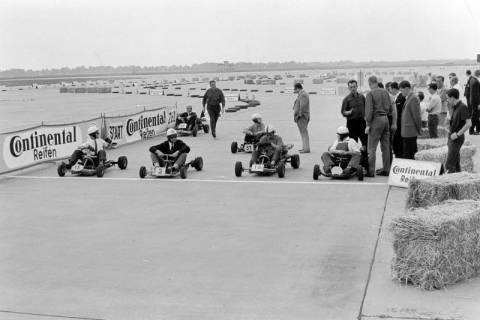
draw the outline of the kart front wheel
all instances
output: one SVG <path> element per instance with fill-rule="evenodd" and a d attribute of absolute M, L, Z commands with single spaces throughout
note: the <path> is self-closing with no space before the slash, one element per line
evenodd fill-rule
<path fill-rule="evenodd" d="M 278 165 L 277 169 L 277 173 L 279 178 L 284 178 L 285 174 L 285 164 L 282 162 L 281 161 Z"/>
<path fill-rule="evenodd" d="M 128 164 L 128 160 L 126 156 L 120 156 L 118 159 L 118 167 L 122 170 L 126 169 Z"/>
<path fill-rule="evenodd" d="M 238 178 L 239 177 L 242 175 L 243 169 L 242 163 L 239 161 L 238 160 L 235 164 L 235 174 Z"/>
<path fill-rule="evenodd" d="M 105 169 L 103 165 L 99 165 L 96 169 L 96 176 L 99 177 L 103 177 L 104 175 L 104 173 Z"/>
<path fill-rule="evenodd" d="M 195 126 L 192 130 L 192 136 L 195 137 L 197 136 L 197 129 Z"/>
<path fill-rule="evenodd" d="M 235 152 L 236 154 L 238 150 L 238 146 L 237 141 L 236 143 L 235 141 L 231 143 L 231 152 L 235 154 Z"/>
<path fill-rule="evenodd" d="M 64 177 L 66 172 L 66 164 L 62 162 L 57 168 L 57 172 L 60 177 Z"/>
<path fill-rule="evenodd" d="M 182 166 L 180 169 L 180 176 L 183 180 L 184 179 L 187 177 L 187 168 L 186 166 Z"/>
<path fill-rule="evenodd" d="M 203 125 L 203 129 L 204 133 L 208 134 L 209 132 L 209 126 L 210 125 L 207 124 Z"/>
<path fill-rule="evenodd" d="M 145 166 L 141 166 L 139 172 L 140 179 L 141 178 L 145 178 L 147 174 L 147 170 Z"/>
<path fill-rule="evenodd" d="M 314 180 L 318 180 L 318 179 L 320 175 L 320 167 L 317 163 L 315 166 L 314 164 L 313 173 L 313 178 Z"/>
<path fill-rule="evenodd" d="M 203 168 L 203 159 L 202 157 L 198 157 L 194 159 L 193 166 L 197 171 L 201 171 Z"/>
<path fill-rule="evenodd" d="M 293 156 L 292 154 L 291 161 L 291 165 L 294 169 L 298 169 L 300 165 L 300 158 L 298 154 L 294 154 Z"/>

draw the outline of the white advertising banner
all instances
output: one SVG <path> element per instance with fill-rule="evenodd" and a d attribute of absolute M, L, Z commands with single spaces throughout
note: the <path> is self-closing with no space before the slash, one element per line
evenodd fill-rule
<path fill-rule="evenodd" d="M 412 179 L 422 179 L 440 175 L 441 163 L 424 161 L 421 161 L 406 159 L 397 158 L 393 160 L 390 171 L 389 176 L 388 184 L 392 186 L 407 188 L 409 183 Z"/>
<path fill-rule="evenodd" d="M 3 146 L 3 159 L 5 164 L 8 169 L 15 169 L 46 161 L 50 161 L 70 156 L 79 144 L 82 143 L 82 131 L 80 125 L 74 125 L 50 126 L 44 126 L 9 134 L 4 137 Z"/>

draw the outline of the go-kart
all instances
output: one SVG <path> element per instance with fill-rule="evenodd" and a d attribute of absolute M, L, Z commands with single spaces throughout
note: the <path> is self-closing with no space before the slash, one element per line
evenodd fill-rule
<path fill-rule="evenodd" d="M 202 112 L 199 118 L 197 118 L 195 124 L 192 128 L 188 128 L 188 124 L 184 122 L 179 124 L 175 126 L 175 128 L 178 134 L 182 136 L 190 136 L 196 137 L 199 130 L 203 130 L 206 133 L 210 132 L 209 131 L 209 126 L 207 122 L 207 120 L 203 111 Z"/>
<path fill-rule="evenodd" d="M 97 156 L 88 155 L 86 154 L 73 165 L 71 169 L 67 169 L 66 163 L 62 162 L 57 168 L 57 172 L 60 177 L 64 177 L 67 172 L 69 172 L 73 175 L 77 175 L 90 176 L 96 175 L 98 177 L 103 177 L 106 169 L 116 165 L 122 170 L 126 169 L 128 164 L 128 160 L 126 156 L 120 156 L 117 161 L 108 160 L 100 164 Z"/>
<path fill-rule="evenodd" d="M 285 175 L 285 164 L 290 162 L 291 166 L 295 169 L 299 168 L 300 164 L 300 158 L 298 154 L 289 155 L 288 152 L 293 146 L 292 144 L 286 145 L 281 153 L 280 160 L 276 164 L 272 165 L 271 162 L 271 150 L 263 145 L 259 144 L 259 154 L 255 163 L 253 163 L 250 159 L 249 168 L 244 168 L 241 161 L 237 161 L 235 164 L 235 176 L 240 177 L 244 171 L 246 171 L 251 174 L 264 175 L 272 175 L 277 173 L 279 178 L 283 178 Z"/>
<path fill-rule="evenodd" d="M 261 134 L 255 137 L 255 139 L 251 142 L 244 142 L 239 145 L 238 142 L 235 141 L 231 143 L 231 152 L 234 153 L 240 152 L 251 153 L 255 150 L 257 149 L 257 145 L 260 139 L 264 134 L 264 133 Z"/>
<path fill-rule="evenodd" d="M 177 177 L 179 174 L 182 179 L 185 179 L 187 176 L 187 171 L 190 166 L 194 167 L 197 171 L 201 171 L 203 167 L 203 161 L 202 157 L 197 157 L 193 160 L 186 163 L 177 170 L 173 170 L 173 166 L 175 162 L 176 158 L 172 156 L 168 155 L 163 155 L 163 159 L 166 165 L 162 166 L 153 166 L 148 169 L 144 166 L 140 166 L 139 174 L 140 178 L 144 178 L 148 176 L 160 178 L 170 178 Z"/>
<path fill-rule="evenodd" d="M 351 158 L 351 156 L 347 154 L 334 153 L 333 161 L 334 163 L 330 168 L 330 172 L 328 173 L 323 170 L 318 164 L 315 164 L 313 170 L 313 179 L 318 180 L 321 175 L 334 179 L 349 179 L 355 176 L 357 177 L 359 181 L 363 181 L 364 175 L 364 170 L 362 166 L 354 167 L 350 168 L 350 170 L 344 170 L 346 169 Z"/>

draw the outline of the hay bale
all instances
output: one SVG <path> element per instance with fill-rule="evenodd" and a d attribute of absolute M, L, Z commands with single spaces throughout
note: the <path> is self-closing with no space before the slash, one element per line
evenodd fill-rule
<path fill-rule="evenodd" d="M 437 128 L 437 132 L 438 138 L 448 138 L 448 132 L 446 128 L 438 126 Z M 421 136 L 418 137 L 418 139 L 430 139 L 430 136 L 428 128 L 422 128 Z"/>
<path fill-rule="evenodd" d="M 415 160 L 439 162 L 445 165 L 448 153 L 448 149 L 447 145 L 442 147 L 429 149 L 420 151 L 415 154 Z M 474 172 L 474 168 L 473 157 L 476 152 L 476 146 L 472 145 L 471 146 L 469 141 L 468 143 L 461 146 L 460 153 L 460 166 L 462 171 Z"/>
<path fill-rule="evenodd" d="M 431 139 L 430 138 L 426 139 L 417 139 L 417 143 L 418 151 L 420 151 L 432 149 L 442 147 L 447 145 L 448 139 L 446 138 L 435 138 Z M 465 140 L 464 145 L 471 145 L 471 144 L 470 140 Z"/>
<path fill-rule="evenodd" d="M 480 202 L 469 200 L 458 201 L 450 200 L 439 205 L 410 211 L 405 215 L 394 219 L 390 225 L 390 229 L 393 235 L 393 246 L 395 255 L 392 261 L 391 269 L 393 278 L 405 283 L 409 283 L 427 290 L 439 289 L 457 282 L 477 276 L 480 271 Z"/>
<path fill-rule="evenodd" d="M 425 207 L 438 204 L 446 200 L 452 199 L 459 200 L 469 199 L 474 200 L 480 200 L 480 175 L 465 172 L 461 172 L 421 179 L 414 179 L 410 182 L 408 191 L 406 204 L 407 208 L 414 208 Z"/>

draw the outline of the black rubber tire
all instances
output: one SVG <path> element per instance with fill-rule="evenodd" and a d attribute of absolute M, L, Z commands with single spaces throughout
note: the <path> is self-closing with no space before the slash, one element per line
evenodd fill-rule
<path fill-rule="evenodd" d="M 182 179 L 186 179 L 187 175 L 187 167 L 183 166 L 180 169 L 180 176 Z"/>
<path fill-rule="evenodd" d="M 203 158 L 201 157 L 196 157 L 194 161 L 193 166 L 197 171 L 201 171 L 203 168 Z"/>
<path fill-rule="evenodd" d="M 104 176 L 105 168 L 103 165 L 99 165 L 96 169 L 96 176 L 99 177 L 99 178 Z"/>
<path fill-rule="evenodd" d="M 192 129 L 192 136 L 195 137 L 197 136 L 197 128 L 196 127 Z"/>
<path fill-rule="evenodd" d="M 238 143 L 235 141 L 231 143 L 231 151 L 233 154 L 237 153 L 238 149 Z"/>
<path fill-rule="evenodd" d="M 318 180 L 318 179 L 320 175 L 320 166 L 317 164 L 315 164 L 313 170 L 313 178 L 314 180 Z"/>
<path fill-rule="evenodd" d="M 64 177 L 66 172 L 66 164 L 62 162 L 57 168 L 57 172 L 60 177 Z"/>
<path fill-rule="evenodd" d="M 126 156 L 120 156 L 118 159 L 118 166 L 121 170 L 125 170 L 127 168 L 128 164 L 128 160 Z"/>
<path fill-rule="evenodd" d="M 235 164 L 235 173 L 236 177 L 241 177 L 243 170 L 243 166 L 241 162 L 239 161 L 238 160 Z"/>
<path fill-rule="evenodd" d="M 208 134 L 209 132 L 210 127 L 208 126 L 210 125 L 206 124 L 204 126 L 203 124 L 203 129 L 204 133 Z"/>
<path fill-rule="evenodd" d="M 144 178 L 145 178 L 147 174 L 147 170 L 145 166 L 141 166 L 139 170 L 139 177 L 143 179 Z"/>
<path fill-rule="evenodd" d="M 282 162 L 281 161 L 278 165 L 277 169 L 277 173 L 279 178 L 284 178 L 285 174 L 285 164 Z"/>
<path fill-rule="evenodd" d="M 291 156 L 291 164 L 292 168 L 297 169 L 299 168 L 300 164 L 300 158 L 298 154 L 295 154 Z"/>

